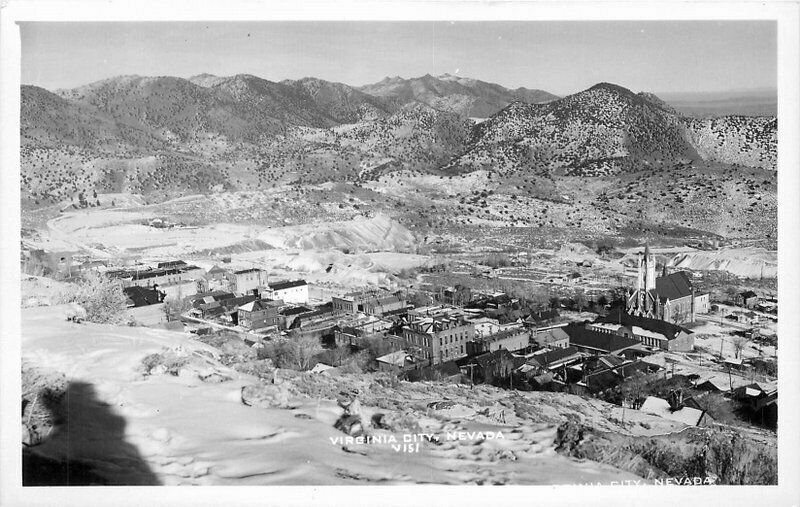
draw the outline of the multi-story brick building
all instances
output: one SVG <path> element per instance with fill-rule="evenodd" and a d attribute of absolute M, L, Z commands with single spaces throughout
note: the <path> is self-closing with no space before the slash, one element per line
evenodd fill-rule
<path fill-rule="evenodd" d="M 456 312 L 448 312 L 438 311 L 435 315 L 422 317 L 414 317 L 402 330 L 402 347 L 418 360 L 429 361 L 433 365 L 467 356 L 466 343 L 473 340 L 475 332 L 473 323 L 466 320 L 463 315 Z"/>

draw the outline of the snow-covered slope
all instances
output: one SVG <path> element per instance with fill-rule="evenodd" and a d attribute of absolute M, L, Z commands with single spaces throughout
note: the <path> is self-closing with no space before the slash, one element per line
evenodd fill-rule
<path fill-rule="evenodd" d="M 71 323 L 64 320 L 65 306 L 23 309 L 23 362 L 66 374 L 68 382 L 64 420 L 34 453 L 57 459 L 69 458 L 87 463 L 111 484 L 382 484 L 412 483 L 475 484 L 561 484 L 636 479 L 632 474 L 590 461 L 578 462 L 555 453 L 553 445 L 557 422 L 568 412 L 596 420 L 599 427 L 610 429 L 621 408 L 573 396 L 550 393 L 512 393 L 488 387 L 468 388 L 430 384 L 386 383 L 385 392 L 372 376 L 343 376 L 335 380 L 309 373 L 280 372 L 290 394 L 290 408 L 262 408 L 242 404 L 242 388 L 260 382 L 257 378 L 231 370 L 217 361 L 215 349 L 192 339 L 188 334 L 154 329 Z M 370 428 L 370 433 L 384 441 L 371 444 L 344 441 L 345 434 L 332 427 L 342 412 L 334 399 L 336 390 L 361 386 L 364 420 L 381 411 L 405 423 L 392 430 Z M 142 374 L 142 358 L 166 350 L 188 361 L 175 374 Z M 622 432 L 666 432 L 678 429 L 679 424 L 629 411 Z M 401 447 L 406 439 L 412 439 L 413 453 L 391 447 L 392 437 Z M 420 441 L 416 433 L 434 434 L 439 442 Z M 445 407 L 430 405 L 435 401 L 454 400 Z"/>

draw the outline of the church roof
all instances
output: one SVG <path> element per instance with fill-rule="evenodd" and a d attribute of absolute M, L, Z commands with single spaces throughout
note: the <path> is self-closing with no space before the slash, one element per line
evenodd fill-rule
<path fill-rule="evenodd" d="M 690 279 L 685 271 L 680 271 L 669 275 L 656 278 L 656 286 L 655 291 L 662 300 L 668 299 L 672 301 L 681 298 L 692 295 L 692 287 Z"/>

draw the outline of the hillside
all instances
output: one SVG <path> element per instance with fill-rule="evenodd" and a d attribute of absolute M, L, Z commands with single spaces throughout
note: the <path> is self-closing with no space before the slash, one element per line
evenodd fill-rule
<path fill-rule="evenodd" d="M 775 169 L 777 165 L 777 119 L 768 117 L 727 116 L 719 118 L 686 120 L 688 138 L 703 159 L 709 159 L 729 164 L 736 164 L 751 167 L 760 167 L 766 169 Z"/>
<path fill-rule="evenodd" d="M 449 163 L 444 169 L 459 172 L 492 167 L 502 173 L 516 172 L 564 174 L 570 176 L 605 176 L 652 166 L 667 167 L 699 160 L 775 170 L 776 164 L 777 123 L 775 119 L 759 117 L 729 117 L 701 120 L 685 118 L 673 108 L 653 94 L 633 92 L 617 85 L 601 83 L 585 91 L 541 105 L 514 103 L 476 127 L 473 139 L 467 151 Z"/>
<path fill-rule="evenodd" d="M 452 227 L 523 227 L 529 236 L 553 239 L 572 234 L 628 235 L 635 231 L 682 238 L 718 235 L 774 241 L 776 226 L 775 180 L 777 120 L 761 117 L 686 118 L 652 93 L 637 93 L 605 82 L 579 93 L 544 103 L 510 102 L 520 95 L 536 98 L 536 90 L 509 90 L 494 84 L 453 76 L 425 77 L 413 80 L 389 78 L 379 87 L 358 89 L 313 78 L 278 83 L 247 75 L 220 77 L 205 74 L 189 78 L 122 76 L 55 94 L 36 87 L 22 87 L 22 204 L 25 209 L 67 209 L 98 205 L 98 194 L 141 194 L 153 203 L 182 195 L 292 188 L 293 192 L 331 183 L 353 185 L 347 192 L 336 192 L 322 199 L 331 209 L 345 207 L 356 213 L 384 212 L 407 227 L 433 228 L 437 234 L 450 234 Z M 452 111 L 456 95 L 474 105 L 481 102 L 502 108 L 483 122 Z M 473 174 L 485 180 L 483 188 L 459 192 L 451 179 Z M 491 189 L 496 193 L 489 198 L 473 194 Z M 390 202 L 376 200 L 382 194 L 392 194 Z M 303 220 L 301 213 L 288 219 L 293 224 Z M 358 205 L 349 192 L 365 197 Z M 366 184 L 379 193 L 364 191 Z"/>
<path fill-rule="evenodd" d="M 338 123 L 353 123 L 364 120 L 368 121 L 388 116 L 391 110 L 384 102 L 374 97 L 342 83 L 334 83 L 315 78 L 308 77 L 296 81 L 288 80 L 282 81 L 281 84 L 291 87 L 310 97 L 318 107 L 324 111 L 334 120 Z"/>
<path fill-rule="evenodd" d="M 315 374 L 273 369 L 267 362 L 247 360 L 254 352 L 240 342 L 213 348 L 186 333 L 136 327 L 67 323 L 64 306 L 23 309 L 23 396 L 32 397 L 47 388 L 54 390 L 36 415 L 37 425 L 30 428 L 44 431 L 42 443 L 25 449 L 25 463 L 35 460 L 75 471 L 72 480 L 114 485 L 417 484 L 566 484 L 643 479 L 640 475 L 597 461 L 613 462 L 614 450 L 594 448 L 592 459 L 575 460 L 556 451 L 556 440 L 563 443 L 558 427 L 566 421 L 577 421 L 599 432 L 612 432 L 619 438 L 656 438 L 684 428 L 681 423 L 620 407 L 563 393 L 511 392 L 489 386 L 467 387 L 434 383 L 407 383 L 379 374 Z M 382 439 L 368 444 L 345 440 L 346 434 L 333 427 L 342 410 L 337 404 L 344 394 L 356 392 L 360 400 L 362 421 L 371 421 L 380 413 L 381 425 L 366 423 L 370 435 Z M 25 484 L 57 483 L 70 480 L 58 473 L 39 477 L 32 466 Z M 393 449 L 389 440 L 393 436 L 402 446 L 404 435 L 417 434 L 412 451 Z M 681 452 L 663 436 L 663 452 Z M 664 475 L 651 465 L 650 477 Z M 60 392 L 70 403 L 58 403 Z"/>
<path fill-rule="evenodd" d="M 643 163 L 674 163 L 698 157 L 693 149 L 684 139 L 680 119 L 661 103 L 618 86 L 602 83 L 582 92 L 542 105 L 514 103 L 477 127 L 474 141 L 468 151 L 449 166 L 460 171 L 498 164 L 500 172 L 522 171 L 549 172 L 559 169 L 570 175 L 590 175 L 613 174 Z"/>
<path fill-rule="evenodd" d="M 454 112 L 467 117 L 487 118 L 515 101 L 534 103 L 547 102 L 559 98 L 542 90 L 534 90 L 523 88 L 511 90 L 496 84 L 469 78 L 446 74 L 434 77 L 429 74 L 421 77 L 406 79 L 399 77 L 387 77 L 378 83 L 362 86 L 359 90 L 398 105 L 402 105 L 414 102 L 420 102 L 436 109 Z"/>
<path fill-rule="evenodd" d="M 93 107 L 76 101 L 66 99 L 56 94 L 39 87 L 23 85 L 21 89 L 21 144 L 23 148 L 36 147 L 55 149 L 65 145 L 104 152 L 115 151 L 134 151 L 144 148 L 157 148 L 163 146 L 163 142 L 148 129 L 120 123 Z"/>

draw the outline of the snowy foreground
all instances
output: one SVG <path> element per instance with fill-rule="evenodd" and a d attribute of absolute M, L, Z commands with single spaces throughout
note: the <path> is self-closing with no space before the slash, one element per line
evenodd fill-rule
<path fill-rule="evenodd" d="M 555 453 L 553 442 L 558 422 L 565 413 L 572 413 L 602 429 L 630 434 L 663 434 L 683 428 L 679 423 L 568 395 L 549 393 L 512 393 L 488 387 L 475 388 L 401 383 L 387 388 L 406 402 L 378 409 L 371 401 L 382 397 L 379 386 L 363 376 L 329 377 L 323 374 L 301 373 L 289 375 L 290 408 L 264 408 L 242 404 L 242 387 L 262 383 L 258 378 L 231 370 L 215 360 L 219 351 L 192 339 L 190 334 L 136 327 L 70 323 L 64 318 L 65 307 L 23 308 L 22 362 L 67 375 L 67 419 L 34 451 L 42 456 L 86 462 L 112 484 L 204 485 L 433 483 L 446 484 L 578 484 L 636 480 L 641 478 L 608 465 L 571 459 Z M 401 412 L 404 419 L 413 418 L 415 430 L 370 430 L 371 444 L 352 440 L 332 426 L 342 413 L 333 395 L 310 395 L 292 384 L 316 386 L 318 393 L 335 392 L 343 385 L 362 386 L 364 420 L 368 422 L 374 413 Z M 167 348 L 194 358 L 177 376 L 166 373 L 144 376 L 141 367 L 143 357 Z M 524 398 L 538 409 L 522 416 L 510 400 Z M 444 399 L 450 402 L 443 408 L 423 408 Z M 432 444 L 419 434 L 434 435 L 440 442 Z"/>

